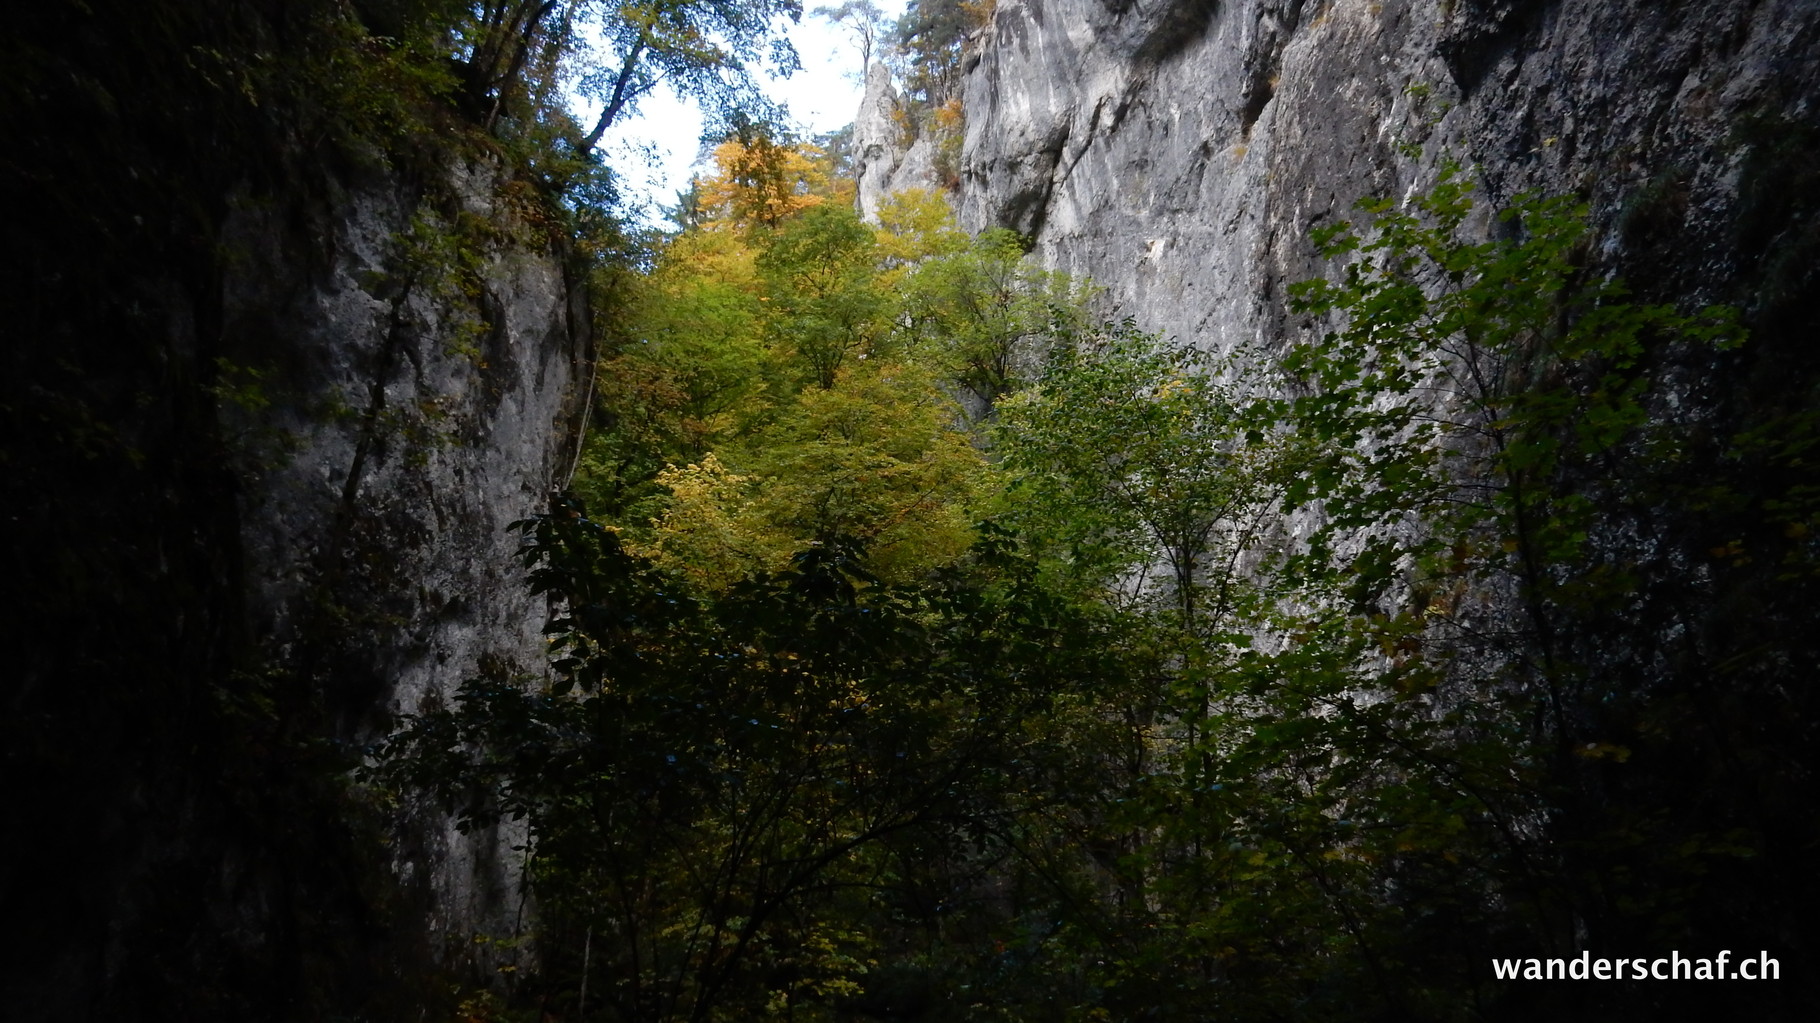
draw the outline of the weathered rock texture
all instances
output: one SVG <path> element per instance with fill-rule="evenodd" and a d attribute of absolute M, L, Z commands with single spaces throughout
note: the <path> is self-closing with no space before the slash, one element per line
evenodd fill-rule
<path fill-rule="evenodd" d="M 1285 284 L 1314 274 L 1307 233 L 1366 195 L 1398 195 L 1429 183 L 1442 159 L 1478 166 L 1491 204 L 1527 188 L 1586 195 L 1607 260 L 1654 245 L 1671 247 L 1678 284 L 1709 296 L 1745 270 L 1736 244 L 1741 166 L 1751 147 L 1750 125 L 1811 120 L 1820 77 L 1820 6 L 1808 0 L 1702 3 L 1584 0 L 1000 0 L 964 89 L 967 123 L 961 204 L 967 227 L 1010 226 L 1031 236 L 1046 263 L 1094 279 L 1106 292 L 1109 310 L 1202 347 L 1274 339 L 1279 331 Z"/>
<path fill-rule="evenodd" d="M 1820 215 L 1810 193 L 1820 162 L 1820 3 L 1808 0 L 1666 3 L 1626 0 L 1001 0 L 963 87 L 967 121 L 960 209 L 966 227 L 1010 226 L 1031 237 L 1043 262 L 1093 280 L 1103 291 L 1104 312 L 1207 350 L 1269 351 L 1297 329 L 1285 309 L 1288 285 L 1329 271 L 1308 241 L 1312 229 L 1349 216 L 1360 197 L 1406 195 L 1429 186 L 1448 160 L 1473 168 L 1487 210 L 1526 190 L 1582 196 L 1591 210 L 1590 266 L 1626 277 L 1643 298 L 1691 307 L 1719 301 L 1740 307 L 1753 338 L 1741 357 L 1658 365 L 1657 413 L 1694 432 L 1758 428 L 1755 417 L 1812 406 L 1816 288 L 1820 288 Z M 1648 513 L 1626 524 L 1608 516 L 1607 552 L 1623 564 L 1651 564 L 1664 592 L 1708 577 L 1701 560 L 1715 530 L 1755 528 L 1734 523 L 1693 525 Z M 1660 630 L 1631 644 L 1584 635 L 1593 657 L 1659 679 L 1688 668 L 1668 664 Z M 1707 613 L 1723 615 L 1736 601 L 1706 593 Z M 1713 454 L 1715 480 L 1734 454 Z"/>
<path fill-rule="evenodd" d="M 444 706 L 459 683 L 481 675 L 539 675 L 545 670 L 546 603 L 529 590 L 510 524 L 541 511 L 572 468 L 589 381 L 586 308 L 561 251 L 513 208 L 514 182 L 496 165 L 451 166 L 425 191 L 381 175 L 339 193 L 335 204 L 302 233 L 289 228 L 271 204 L 237 202 L 223 234 L 234 270 L 223 282 L 221 352 L 225 365 L 257 375 L 257 408 L 224 405 L 245 481 L 240 502 L 247 613 L 271 667 L 320 687 L 333 712 L 336 739 L 354 744 L 379 738 L 397 716 Z M 461 835 L 439 808 L 419 806 L 393 851 L 399 881 L 429 888 L 424 929 L 465 958 L 488 951 L 472 937 L 512 938 L 520 928 L 522 834 L 490 830 Z"/>
<path fill-rule="evenodd" d="M 906 112 L 892 83 L 890 71 L 883 63 L 874 63 L 868 68 L 865 93 L 854 124 L 855 175 L 859 213 L 867 221 L 876 222 L 880 204 L 892 194 L 909 189 L 936 189 L 940 184 L 934 161 L 934 141 L 927 135 L 918 138 L 906 148 L 902 144 Z"/>

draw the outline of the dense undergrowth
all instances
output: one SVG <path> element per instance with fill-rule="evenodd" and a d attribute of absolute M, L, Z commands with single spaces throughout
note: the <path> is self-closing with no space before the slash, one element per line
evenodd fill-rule
<path fill-rule="evenodd" d="M 1664 556 L 1627 531 L 1630 509 L 1710 502 L 1721 484 L 1685 474 L 1698 452 L 1659 375 L 1673 363 L 1723 361 L 1744 339 L 1733 312 L 1645 304 L 1579 267 L 1584 213 L 1567 200 L 1521 197 L 1504 213 L 1505 241 L 1463 240 L 1472 191 L 1454 171 L 1406 208 L 1380 202 L 1316 239 L 1336 269 L 1293 292 L 1305 332 L 1282 349 L 1213 360 L 1123 325 L 1093 323 L 1084 288 L 1025 263 L 1013 235 L 955 233 L 938 197 L 903 194 L 868 228 L 812 177 L 754 173 L 751 152 L 727 146 L 695 226 L 671 239 L 633 291 L 574 495 L 523 527 L 525 564 L 564 611 L 551 626 L 555 681 L 483 680 L 391 741 L 379 777 L 440 790 L 459 813 L 529 818 L 543 918 L 539 1011 L 617 1019 L 1450 1019 L 1653 1014 L 1664 1002 L 1643 983 L 1594 992 L 1493 982 L 1492 956 L 1569 956 L 1591 949 L 1787 943 L 1776 911 L 1736 885 L 1781 846 L 1769 820 L 1662 793 L 1658 772 L 1702 748 L 1662 716 L 1703 697 L 1669 675 L 1646 681 L 1645 645 L 1705 658 L 1699 599 L 1660 612 L 1646 591 Z M 1782 549 L 1784 585 L 1806 587 L 1813 561 L 1798 542 Z M 1789 1010 L 1791 989 L 1759 989 L 1757 1007 Z M 1796 541 L 1813 509 L 1779 504 Z M 1804 784 L 1797 770 L 1777 777 L 1773 806 Z M 1739 729 L 1758 709 L 1704 720 Z"/>

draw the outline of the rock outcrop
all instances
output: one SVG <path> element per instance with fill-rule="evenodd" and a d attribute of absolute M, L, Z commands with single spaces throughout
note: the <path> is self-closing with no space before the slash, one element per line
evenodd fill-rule
<path fill-rule="evenodd" d="M 1040 260 L 1100 286 L 1105 313 L 1213 352 L 1270 352 L 1305 326 L 1287 315 L 1288 285 L 1330 271 L 1308 241 L 1314 228 L 1350 217 L 1360 197 L 1403 197 L 1431 186 L 1447 160 L 1471 167 L 1487 210 L 1525 191 L 1581 196 L 1590 208 L 1587 272 L 1623 275 L 1639 297 L 1688 309 L 1719 302 L 1738 307 L 1751 339 L 1733 354 L 1656 345 L 1634 371 L 1649 388 L 1647 433 L 1685 441 L 1673 464 L 1642 465 L 1643 447 L 1599 452 L 1606 462 L 1547 484 L 1592 510 L 1578 553 L 1554 569 L 1616 581 L 1596 602 L 1535 612 L 1511 592 L 1484 596 L 1484 634 L 1522 637 L 1511 663 L 1569 663 L 1612 693 L 1584 721 L 1637 747 L 1624 773 L 1560 767 L 1587 796 L 1548 825 L 1566 850 L 1577 835 L 1601 834 L 1625 855 L 1583 867 L 1607 893 L 1633 883 L 1654 897 L 1678 868 L 1649 850 L 1693 847 L 1709 834 L 1745 835 L 1750 848 L 1679 889 L 1667 914 L 1588 899 L 1574 918 L 1572 942 L 1621 943 L 1670 933 L 1717 944 L 1749 938 L 1810 956 L 1814 888 L 1801 851 L 1814 841 L 1809 814 L 1820 720 L 1806 692 L 1820 656 L 1807 568 L 1814 473 L 1804 453 L 1820 391 L 1820 200 L 1820 3 L 1804 0 L 1724 0 L 1706 4 L 1609 0 L 1000 0 L 963 86 L 967 124 L 959 199 L 964 227 L 1011 226 L 1031 239 Z M 1721 788 L 1733 795 L 1718 805 L 1689 794 Z M 1741 773 L 1732 757 L 1748 746 L 1755 765 Z M 1621 829 L 1647 819 L 1648 840 Z M 1472 229 L 1501 230 L 1488 216 Z"/>
<path fill-rule="evenodd" d="M 902 145 L 906 112 L 893 85 L 890 70 L 882 63 L 874 63 L 868 68 L 864 96 L 854 124 L 855 174 L 858 210 L 863 219 L 876 223 L 880 204 L 892 194 L 910 189 L 937 189 L 940 184 L 935 165 L 935 143 L 926 133 L 906 147 Z"/>

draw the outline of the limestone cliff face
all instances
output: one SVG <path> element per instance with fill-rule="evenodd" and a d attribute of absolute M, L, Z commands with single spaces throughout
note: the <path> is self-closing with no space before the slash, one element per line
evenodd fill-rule
<path fill-rule="evenodd" d="M 1444 159 L 1473 167 L 1488 209 L 1525 190 L 1581 195 L 1590 205 L 1592 237 L 1583 256 L 1594 273 L 1620 273 L 1646 300 L 1740 308 L 1751 340 L 1731 355 L 1651 349 L 1649 428 L 1687 441 L 1674 464 L 1636 468 L 1637 450 L 1615 452 L 1596 474 L 1555 482 L 1596 510 L 1579 557 L 1625 583 L 1594 605 L 1570 607 L 1525 641 L 1562 657 L 1643 710 L 1586 709 L 1588 726 L 1630 736 L 1639 751 L 1626 778 L 1602 774 L 1560 834 L 1649 817 L 1664 849 L 1687 836 L 1735 829 L 1758 843 L 1748 872 L 1713 871 L 1691 887 L 1671 926 L 1721 936 L 1743 921 L 1793 948 L 1810 948 L 1811 882 L 1796 850 L 1812 846 L 1795 807 L 1811 801 L 1820 728 L 1808 681 L 1820 660 L 1810 576 L 1775 567 L 1807 559 L 1807 527 L 1775 521 L 1817 482 L 1804 454 L 1792 452 L 1820 407 L 1820 199 L 1820 3 L 1804 0 L 1000 0 L 964 85 L 967 120 L 960 202 L 965 227 L 1011 226 L 1030 237 L 1045 264 L 1090 278 L 1104 290 L 1105 312 L 1210 351 L 1267 351 L 1303 326 L 1286 318 L 1286 286 L 1327 271 L 1307 241 L 1312 228 L 1346 217 L 1361 196 L 1403 196 L 1431 185 Z M 1753 742 L 1779 780 L 1742 795 L 1730 751 Z M 1720 496 L 1663 503 L 1627 486 L 1653 472 Z M 1575 916 L 1595 936 L 1647 933 L 1621 906 Z M 1508 594 L 1485 601 L 1488 633 L 1522 630 L 1523 612 Z M 1591 869 L 1603 879 L 1649 876 L 1642 854 Z M 1686 795 L 1716 784 L 1729 794 L 1717 806 Z"/>
<path fill-rule="evenodd" d="M 424 190 L 380 174 L 341 191 L 334 207 L 300 233 L 264 203 L 236 202 L 223 234 L 234 269 L 224 278 L 221 345 L 225 363 L 259 373 L 260 407 L 222 406 L 228 434 L 240 440 L 240 526 L 249 620 L 268 664 L 323 691 L 337 740 L 357 745 L 379 738 L 397 716 L 445 706 L 459 683 L 483 675 L 541 675 L 545 670 L 546 602 L 530 593 L 509 524 L 541 511 L 571 471 L 589 379 L 587 310 L 561 250 L 517 208 L 510 175 L 494 164 L 451 165 Z M 440 808 L 414 805 L 392 850 L 392 868 L 403 886 L 429 892 L 420 926 L 435 941 L 451 940 L 459 961 L 478 952 L 471 937 L 509 938 L 520 927 L 522 834 L 492 830 L 460 835 Z"/>
<path fill-rule="evenodd" d="M 1287 286 L 1328 271 L 1307 240 L 1321 223 L 1351 217 L 1358 198 L 1406 195 L 1431 185 L 1445 160 L 1473 168 L 1486 211 L 1524 190 L 1583 196 L 1591 208 L 1589 264 L 1626 278 L 1643 298 L 1692 306 L 1719 301 L 1740 307 L 1753 338 L 1739 360 L 1696 359 L 1658 367 L 1657 412 L 1688 432 L 1743 428 L 1771 410 L 1810 407 L 1819 370 L 1810 341 L 1820 326 L 1811 297 L 1820 287 L 1820 206 L 1810 197 L 1820 160 L 1820 4 L 1809 0 L 1742 0 L 1701 4 L 1605 0 L 1000 0 L 964 85 L 967 120 L 960 204 L 965 227 L 1010 226 L 1033 239 L 1039 259 L 1102 287 L 1104 313 L 1210 351 L 1269 351 L 1302 326 L 1287 319 Z M 1653 594 L 1681 593 L 1675 606 L 1625 610 L 1638 631 L 1629 644 L 1583 635 L 1591 663 L 1626 663 L 1651 680 L 1688 669 L 1666 663 L 1661 637 L 1723 619 L 1738 602 L 1700 589 L 1715 531 L 1757 529 L 1746 524 L 1684 521 L 1648 511 L 1645 522 L 1607 515 L 1601 551 L 1659 580 Z M 1697 472 L 1723 477 L 1729 453 Z"/>
<path fill-rule="evenodd" d="M 1683 290 L 1712 295 L 1751 269 L 1737 239 L 1742 171 L 1753 150 L 1749 126 L 1811 119 L 1820 84 L 1820 5 L 1807 0 L 1699 3 L 1593 0 L 1000 0 L 967 80 L 962 210 L 968 228 L 1008 225 L 1033 237 L 1044 262 L 1091 278 L 1106 290 L 1110 311 L 1197 345 L 1221 348 L 1277 335 L 1284 285 L 1314 273 L 1306 237 L 1321 219 L 1344 215 L 1361 195 L 1399 195 L 1428 183 L 1443 158 L 1478 166 L 1491 204 L 1523 189 L 1578 192 L 1590 199 L 1602 258 L 1621 269 L 1664 274 Z"/>

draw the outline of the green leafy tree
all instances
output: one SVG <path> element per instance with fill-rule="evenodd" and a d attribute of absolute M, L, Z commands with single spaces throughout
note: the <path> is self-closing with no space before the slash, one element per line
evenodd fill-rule
<path fill-rule="evenodd" d="M 989 596 L 1003 584 L 1018 587 L 1015 565 L 989 559 L 939 585 L 906 590 L 881 584 L 865 566 L 861 546 L 831 541 L 805 548 L 782 573 L 755 578 L 708 604 L 692 599 L 571 504 L 522 525 L 535 586 L 561 599 L 564 613 L 551 624 L 556 682 L 542 691 L 502 677 L 466 685 L 455 707 L 419 718 L 389 744 L 387 776 L 441 791 L 469 820 L 499 814 L 524 815 L 536 836 L 536 890 L 552 925 L 543 946 L 572 979 L 558 997 L 579 1011 L 583 972 L 600 1008 L 626 1020 L 700 1020 L 784 1015 L 821 1020 L 861 990 L 881 934 L 938 927 L 938 909 L 916 907 L 930 879 L 926 856 L 959 862 L 992 835 L 1022 751 L 1039 742 L 1020 722 L 1069 688 L 1081 664 L 1043 651 L 1061 636 L 1069 648 L 1092 637 L 1035 606 Z"/>
<path fill-rule="evenodd" d="M 1485 867 L 1484 886 L 1505 899 L 1501 922 L 1534 948 L 1572 947 L 1577 928 L 1615 935 L 1639 925 L 1657 927 L 1681 911 L 1661 878 L 1706 876 L 1741 854 L 1735 841 L 1695 832 L 1652 854 L 1641 854 L 1636 834 L 1665 826 L 1655 810 L 1619 809 L 1610 796 L 1634 776 L 1633 747 L 1648 735 L 1649 698 L 1613 677 L 1602 641 L 1637 627 L 1624 619 L 1640 598 L 1642 553 L 1621 532 L 1634 496 L 1685 492 L 1660 471 L 1679 462 L 1686 438 L 1651 414 L 1664 382 L 1656 369 L 1674 352 L 1725 350 L 1742 340 L 1731 311 L 1633 303 L 1621 283 L 1589 275 L 1579 266 L 1586 211 L 1572 200 L 1519 196 L 1503 214 L 1504 236 L 1482 243 L 1460 238 L 1471 204 L 1470 185 L 1451 172 L 1403 209 L 1386 202 L 1365 204 L 1369 230 L 1340 225 L 1319 236 L 1325 252 L 1344 262 L 1336 280 L 1312 281 L 1295 289 L 1298 310 L 1312 317 L 1338 316 L 1342 325 L 1291 349 L 1283 365 L 1304 391 L 1280 407 L 1290 424 L 1331 452 L 1322 469 L 1302 481 L 1327 521 L 1286 569 L 1325 588 L 1331 615 L 1351 603 L 1350 642 L 1386 658 L 1369 683 L 1409 709 L 1384 733 L 1424 759 L 1403 769 L 1420 787 L 1392 776 L 1393 790 L 1430 799 L 1455 791 L 1461 806 L 1430 848 Z M 1485 841 L 1476 855 L 1454 846 L 1477 834 Z"/>
<path fill-rule="evenodd" d="M 669 242 L 649 272 L 635 279 L 621 300 L 618 349 L 603 358 L 597 375 L 595 428 L 586 439 L 576 486 L 597 509 L 636 521 L 650 514 L 649 499 L 657 492 L 656 477 L 665 465 L 695 462 L 719 445 L 750 430 L 766 416 L 773 384 L 772 359 L 763 341 L 767 315 L 751 250 L 738 236 L 723 232 L 686 232 Z"/>
<path fill-rule="evenodd" d="M 1152 696 L 1104 705 L 1135 720 L 1128 786 L 1081 815 L 1087 842 L 1118 850 L 1095 860 L 1108 899 L 1074 921 L 1091 927 L 1098 1004 L 1116 1015 L 1275 1017 L 1354 1018 L 1366 1003 L 1387 1014 L 1465 1017 L 1479 995 L 1484 959 L 1505 947 L 1572 948 L 1575 927 L 1670 911 L 1610 867 L 1637 860 L 1631 813 L 1595 823 L 1608 809 L 1590 783 L 1614 784 L 1632 751 L 1613 732 L 1632 697 L 1600 680 L 1564 641 L 1636 585 L 1592 537 L 1635 473 L 1625 469 L 1635 452 L 1671 450 L 1676 439 L 1650 428 L 1651 356 L 1671 347 L 1725 347 L 1737 339 L 1727 313 L 1631 304 L 1619 284 L 1585 277 L 1574 263 L 1584 215 L 1569 201 L 1519 197 L 1499 241 L 1462 240 L 1471 189 L 1451 174 L 1406 207 L 1368 203 L 1369 228 L 1336 227 L 1319 240 L 1341 264 L 1335 278 L 1297 287 L 1297 312 L 1333 327 L 1285 354 L 1288 398 L 1242 398 L 1242 377 L 1200 416 L 1181 363 L 1149 342 L 1070 365 L 1006 408 L 1004 449 L 1019 478 L 1027 532 L 1059 548 L 1051 568 L 1101 582 L 1211 522 L 1216 535 L 1241 523 L 1222 496 L 1249 471 L 1218 478 L 1222 454 L 1282 468 L 1249 478 L 1255 498 L 1289 511 L 1295 532 L 1266 547 L 1241 530 L 1232 549 L 1248 552 L 1248 594 L 1219 631 L 1170 631 Z M 1697 836 L 1658 858 L 1650 876 L 1694 877 L 1738 854 L 1732 842 Z M 1225 584 L 1219 573 L 1176 575 L 1175 588 Z M 1617 887 L 1631 902 L 1621 910 L 1599 897 Z"/>
<path fill-rule="evenodd" d="M 1290 423 L 1334 452 L 1325 472 L 1307 476 L 1305 496 L 1323 501 L 1332 525 L 1311 550 L 1327 557 L 1341 534 L 1369 535 L 1376 544 L 1395 543 L 1413 565 L 1415 586 L 1437 617 L 1451 616 L 1471 595 L 1502 591 L 1514 595 L 1525 627 L 1507 653 L 1512 668 L 1544 693 L 1555 741 L 1568 746 L 1579 738 L 1570 707 L 1584 681 L 1556 646 L 1556 617 L 1613 595 L 1604 586 L 1623 580 L 1582 569 L 1598 561 L 1588 544 L 1599 510 L 1613 495 L 1629 445 L 1659 443 L 1648 427 L 1649 353 L 1673 345 L 1729 348 L 1741 339 L 1730 310 L 1712 308 L 1687 316 L 1671 306 L 1633 304 L 1618 281 L 1587 279 L 1574 260 L 1584 234 L 1584 210 L 1569 199 L 1520 196 L 1503 215 L 1516 237 L 1472 244 L 1458 237 L 1471 205 L 1471 185 L 1449 169 L 1435 188 L 1402 211 L 1386 201 L 1361 205 L 1374 218 L 1369 236 L 1338 224 L 1316 236 L 1328 256 L 1346 260 L 1340 281 L 1312 280 L 1292 290 L 1297 311 L 1310 316 L 1343 315 L 1345 327 L 1291 348 L 1283 368 L 1306 393 L 1283 406 Z M 1382 548 L 1369 545 L 1359 561 L 1385 562 Z M 1405 539 L 1390 539 L 1411 520 L 1424 527 Z"/>
<path fill-rule="evenodd" d="M 1043 361 L 1051 338 L 1076 330 L 1084 320 L 1085 289 L 1075 286 L 1065 274 L 1040 270 L 1030 262 L 1016 233 L 1000 228 L 983 232 L 964 247 L 943 236 L 942 229 L 927 223 L 927 212 L 904 202 L 885 211 L 895 222 L 900 216 L 928 253 L 902 275 L 903 302 L 898 331 L 967 395 L 974 418 L 983 418 L 1000 398 L 1024 384 Z"/>
<path fill-rule="evenodd" d="M 959 71 L 966 41 L 971 32 L 985 23 L 992 11 L 992 0 L 911 0 L 895 28 L 896 43 L 905 65 L 902 78 L 907 93 L 915 100 L 930 108 L 939 105 L 952 95 L 959 79 Z"/>
<path fill-rule="evenodd" d="M 579 144 L 583 151 L 592 149 L 614 123 L 662 85 L 732 123 L 738 116 L 770 111 L 756 84 L 761 72 L 788 75 L 799 67 L 796 55 L 778 28 L 781 20 L 796 21 L 802 8 L 792 0 L 643 0 L 633 3 L 606 3 L 572 0 L 556 16 L 581 58 L 572 78 L 581 94 L 603 103 L 600 115 Z M 539 7 L 552 8 L 551 0 L 541 0 Z"/>
<path fill-rule="evenodd" d="M 880 250 L 886 269 L 894 271 L 893 286 L 914 271 L 918 264 L 933 257 L 949 256 L 967 249 L 973 240 L 956 225 L 952 207 L 940 193 L 926 189 L 912 188 L 894 192 L 881 202 L 878 212 Z"/>
<path fill-rule="evenodd" d="M 770 327 L 777 351 L 787 352 L 803 378 L 822 389 L 833 388 L 837 374 L 850 358 L 885 355 L 882 343 L 887 336 L 887 299 L 877 284 L 878 260 L 874 235 L 848 207 L 820 204 L 781 224 L 759 255 L 757 265 L 764 280 L 772 317 Z"/>
<path fill-rule="evenodd" d="M 837 5 L 816 7 L 810 12 L 814 16 L 844 26 L 852 36 L 862 58 L 860 76 L 862 81 L 872 62 L 875 48 L 886 31 L 884 12 L 871 0 L 847 0 Z"/>
<path fill-rule="evenodd" d="M 1077 577 L 1103 587 L 1123 586 L 1136 593 L 1147 591 L 1146 565 L 1159 560 L 1171 570 L 1168 594 L 1183 627 L 1215 626 L 1236 608 L 1240 557 L 1256 544 L 1286 485 L 1287 454 L 1268 445 L 1230 384 L 1220 382 L 1208 360 L 1191 350 L 1170 349 L 1128 322 L 1119 328 L 1085 336 L 1076 345 L 1060 347 L 1037 384 L 1003 404 L 996 444 L 1017 484 L 1015 511 L 1033 537 L 1043 537 Z"/>
<path fill-rule="evenodd" d="M 1283 500 L 1298 526 L 1292 543 L 1257 551 L 1255 603 L 1238 629 L 1180 649 L 1159 717 L 1155 765 L 1139 795 L 1108 817 L 1144 834 L 1132 857 L 1159 908 L 1126 915 L 1127 947 L 1113 978 L 1183 977 L 1181 1010 L 1265 1018 L 1294 1003 L 1303 1017 L 1351 1018 L 1367 1003 L 1388 1014 L 1466 1017 L 1472 1010 L 1484 960 L 1502 947 L 1573 948 L 1575 927 L 1602 918 L 1595 865 L 1626 842 L 1620 830 L 1589 829 L 1590 779 L 1630 756 L 1608 732 L 1616 693 L 1568 655 L 1560 639 L 1584 611 L 1618 597 L 1627 583 L 1590 545 L 1599 507 L 1607 507 L 1627 450 L 1649 446 L 1647 353 L 1668 346 L 1727 345 L 1736 338 L 1726 313 L 1631 304 L 1618 284 L 1584 277 L 1574 264 L 1584 214 L 1569 201 L 1519 197 L 1506 215 L 1511 230 L 1489 243 L 1462 239 L 1471 188 L 1452 174 L 1405 206 L 1368 202 L 1369 227 L 1337 226 L 1318 240 L 1341 263 L 1335 278 L 1297 286 L 1296 311 L 1329 328 L 1285 353 L 1288 398 L 1249 401 L 1245 444 L 1293 442 L 1295 473 L 1281 477 Z M 1716 853 L 1691 844 L 1675 855 L 1710 863 Z"/>
<path fill-rule="evenodd" d="M 834 388 L 808 388 L 769 425 L 725 451 L 740 471 L 731 470 L 712 454 L 698 464 L 666 470 L 658 479 L 672 492 L 665 509 L 636 549 L 716 592 L 784 562 L 818 543 L 861 541 L 868 549 L 873 570 L 888 581 L 910 582 L 961 559 L 971 542 L 973 516 L 991 482 L 990 470 L 965 434 L 956 427 L 953 407 L 924 373 L 900 365 L 867 363 L 865 368 L 842 372 Z"/>
<path fill-rule="evenodd" d="M 798 535 L 797 544 L 842 536 L 865 542 L 877 572 L 894 580 L 911 580 L 959 559 L 971 543 L 973 522 L 991 479 L 988 466 L 957 422 L 956 409 L 928 373 L 900 364 L 867 362 L 864 367 L 843 373 L 834 388 L 808 390 L 766 435 L 755 438 L 749 463 L 770 482 L 758 503 L 766 518 Z"/>

